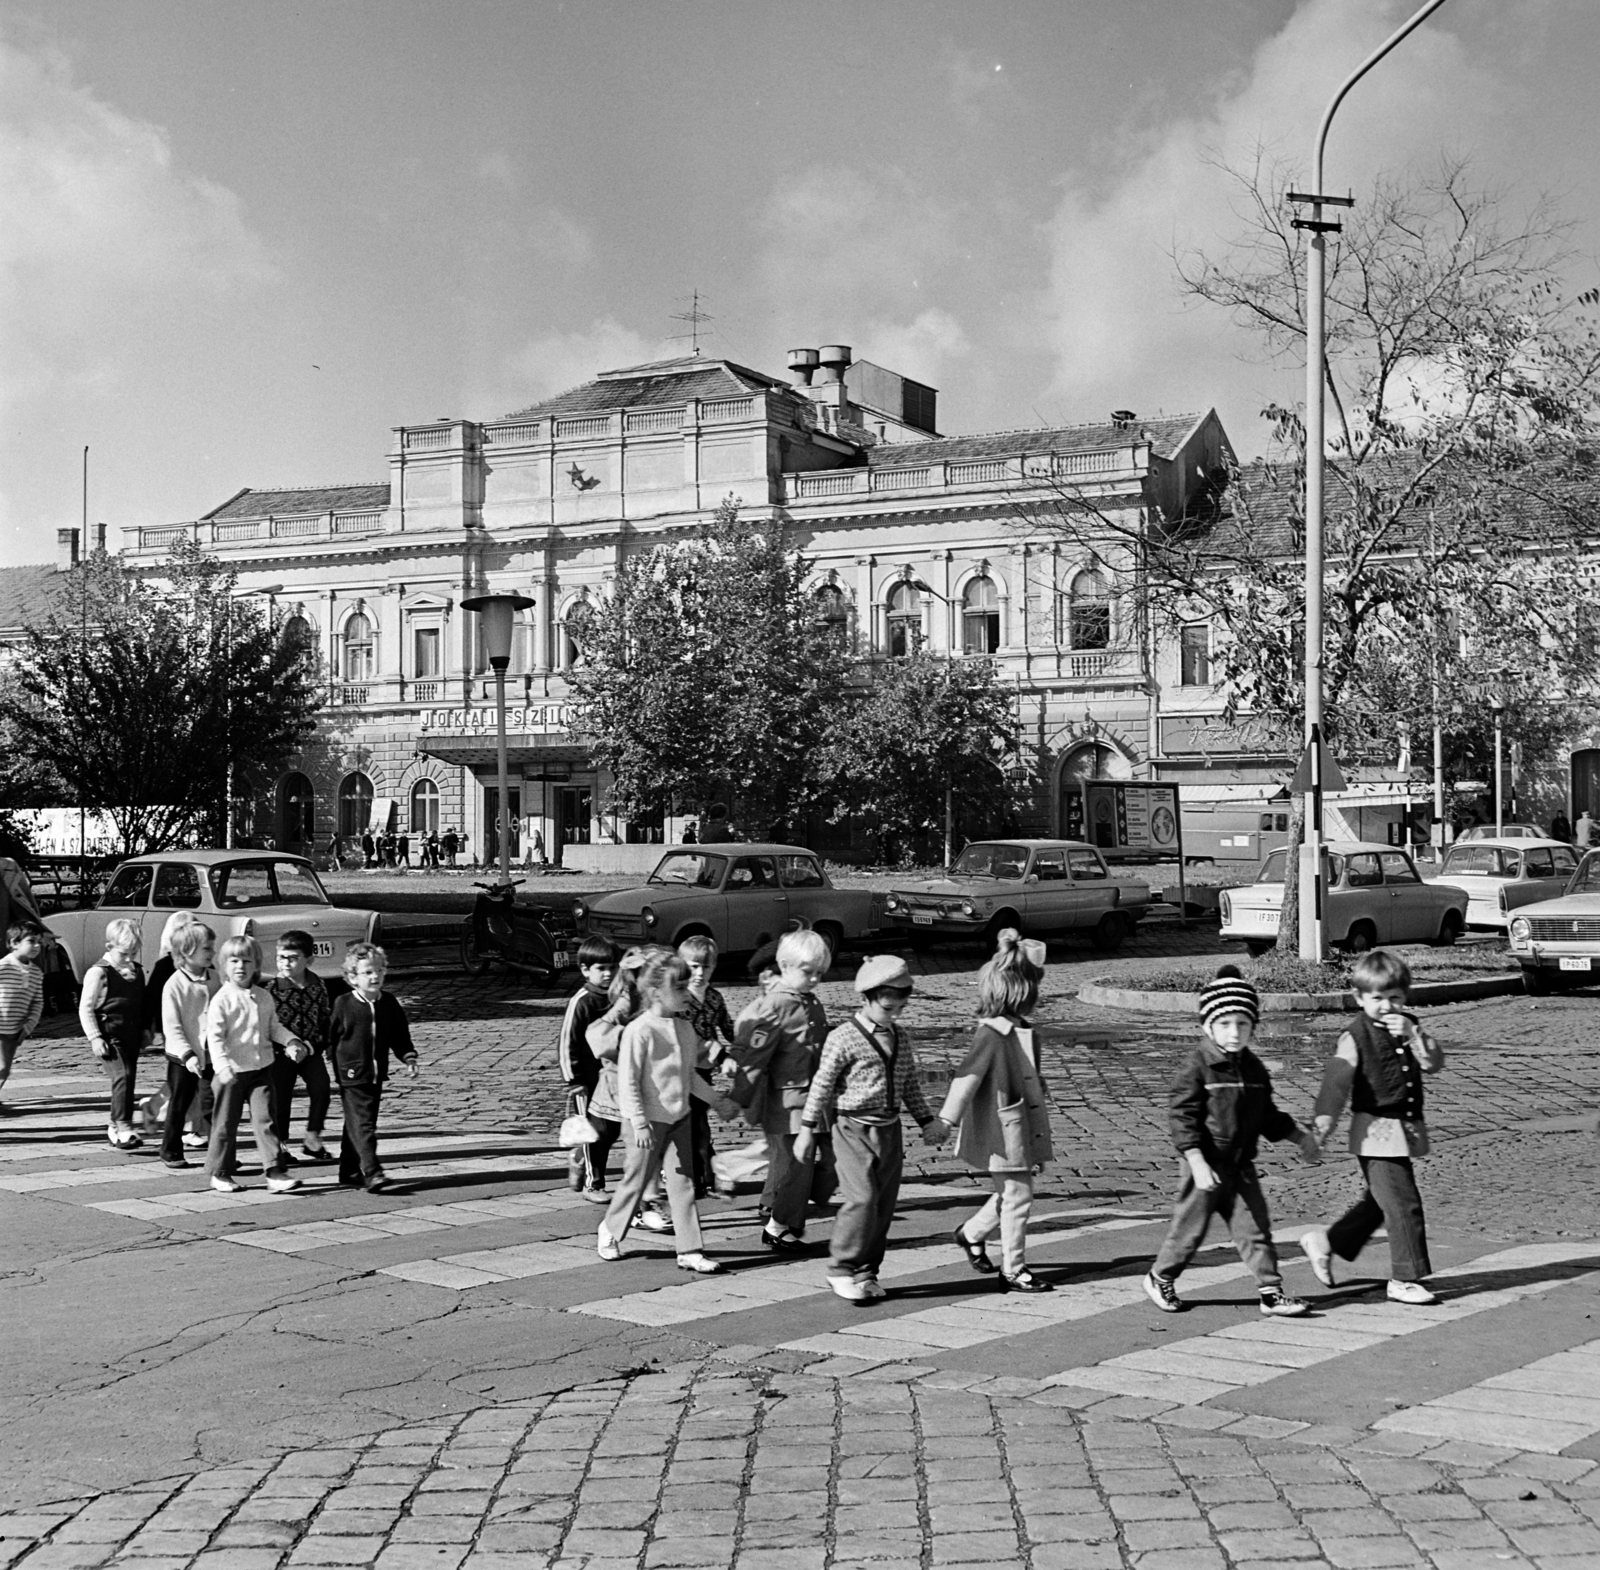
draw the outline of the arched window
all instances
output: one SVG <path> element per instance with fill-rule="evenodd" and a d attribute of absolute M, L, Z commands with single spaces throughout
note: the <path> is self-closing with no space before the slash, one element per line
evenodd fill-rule
<path fill-rule="evenodd" d="M 285 846 L 311 843 L 315 834 L 315 793 L 309 780 L 303 773 L 291 773 L 285 779 L 282 786 L 281 841 Z"/>
<path fill-rule="evenodd" d="M 847 635 L 849 624 L 849 611 L 843 590 L 838 585 L 829 583 L 821 586 L 815 591 L 814 600 L 820 619 L 831 634 L 841 640 Z"/>
<path fill-rule="evenodd" d="M 304 616 L 296 614 L 287 618 L 282 627 L 282 642 L 285 648 L 292 650 L 298 650 L 308 654 L 314 649 L 314 638 L 310 623 Z"/>
<path fill-rule="evenodd" d="M 998 650 L 1000 641 L 1000 620 L 998 592 L 993 581 L 984 575 L 968 581 L 963 596 L 963 651 L 968 654 L 992 654 Z"/>
<path fill-rule="evenodd" d="M 375 673 L 375 645 L 372 624 L 364 614 L 356 613 L 346 622 L 343 633 L 344 679 L 350 682 L 364 682 L 372 679 Z"/>
<path fill-rule="evenodd" d="M 587 600 L 579 599 L 569 605 L 562 619 L 560 630 L 560 665 L 562 669 L 569 669 L 583 661 L 586 638 L 593 612 Z"/>
<path fill-rule="evenodd" d="M 440 794 L 437 784 L 432 779 L 423 778 L 416 781 L 411 790 L 410 831 L 414 834 L 438 833 L 440 821 Z"/>
<path fill-rule="evenodd" d="M 363 773 L 357 772 L 345 776 L 339 790 L 339 816 L 340 834 L 344 839 L 358 838 L 366 830 L 371 819 L 374 796 L 372 781 Z"/>
<path fill-rule="evenodd" d="M 914 584 L 901 580 L 891 588 L 887 601 L 887 652 L 895 658 L 913 654 L 922 642 L 922 610 L 920 593 Z"/>
<path fill-rule="evenodd" d="M 1111 639 L 1110 597 L 1106 581 L 1102 573 L 1094 569 L 1085 569 L 1077 574 L 1071 584 L 1068 601 L 1068 646 L 1075 650 L 1101 650 L 1109 648 Z"/>

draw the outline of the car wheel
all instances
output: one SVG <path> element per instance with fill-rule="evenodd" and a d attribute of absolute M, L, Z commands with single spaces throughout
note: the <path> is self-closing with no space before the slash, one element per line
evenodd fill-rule
<path fill-rule="evenodd" d="M 824 940 L 828 947 L 828 964 L 827 968 L 830 972 L 843 945 L 843 933 L 841 928 L 833 923 L 820 923 L 812 929 Z"/>
<path fill-rule="evenodd" d="M 997 949 L 999 933 L 1009 927 L 1020 931 L 1022 925 L 1020 916 L 1014 910 L 1004 909 L 997 913 L 990 921 L 984 931 L 983 938 L 984 946 L 991 951 Z"/>
<path fill-rule="evenodd" d="M 1525 991 L 1528 995 L 1541 997 L 1549 995 L 1552 991 L 1551 976 L 1538 966 L 1524 966 L 1522 971 Z"/>
<path fill-rule="evenodd" d="M 479 949 L 474 921 L 470 919 L 463 924 L 460 941 L 460 960 L 463 970 L 468 974 L 474 976 L 482 976 L 489 970 L 490 958 Z"/>
<path fill-rule="evenodd" d="M 1091 939 L 1094 947 L 1101 952 L 1113 952 L 1121 947 L 1128 934 L 1127 922 L 1119 912 L 1109 911 L 1102 915 L 1092 932 Z"/>
<path fill-rule="evenodd" d="M 1377 936 L 1375 928 L 1368 922 L 1362 921 L 1354 924 L 1349 930 L 1343 946 L 1350 953 L 1362 953 L 1371 950 L 1376 944 Z"/>
<path fill-rule="evenodd" d="M 1445 912 L 1435 944 L 1446 947 L 1453 946 L 1462 935 L 1464 924 L 1459 912 L 1452 910 Z"/>
<path fill-rule="evenodd" d="M 1265 940 L 1254 939 L 1246 941 L 1246 947 L 1250 956 L 1258 958 L 1272 951 L 1276 946 L 1276 940 Z"/>

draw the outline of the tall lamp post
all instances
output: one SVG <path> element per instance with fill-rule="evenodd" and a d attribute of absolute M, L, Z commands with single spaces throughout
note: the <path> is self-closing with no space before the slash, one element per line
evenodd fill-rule
<path fill-rule="evenodd" d="M 479 613 L 484 649 L 495 676 L 497 728 L 498 800 L 498 858 L 501 883 L 510 882 L 508 771 L 506 723 L 506 673 L 509 665 L 516 613 L 533 608 L 535 601 L 522 595 L 511 593 L 482 595 L 461 602 L 462 609 Z"/>
<path fill-rule="evenodd" d="M 953 655 L 954 629 L 953 602 L 919 578 L 908 580 L 913 588 L 938 600 L 945 606 L 947 617 L 951 622 L 950 633 L 944 653 L 945 665 L 945 687 L 949 686 L 949 662 Z M 947 870 L 954 862 L 953 841 L 954 832 L 953 819 L 953 781 L 947 777 L 944 805 L 944 831 L 943 864 Z"/>
<path fill-rule="evenodd" d="M 1293 219 L 1293 226 L 1310 232 L 1306 288 L 1307 329 L 1305 526 L 1306 530 L 1305 724 L 1306 741 L 1319 763 L 1323 736 L 1323 560 L 1325 411 L 1324 402 L 1325 361 L 1326 233 L 1339 231 L 1339 222 L 1323 218 L 1325 205 L 1352 207 L 1354 198 L 1325 195 L 1323 176 L 1325 146 L 1334 115 L 1354 85 L 1446 1 L 1431 0 L 1375 50 L 1342 83 L 1324 110 L 1313 141 L 1310 192 L 1288 192 L 1289 201 L 1310 207 L 1310 217 Z M 1307 831 L 1301 870 L 1301 889 L 1307 889 L 1306 873 L 1310 872 L 1311 922 L 1305 921 L 1306 905 L 1302 899 L 1300 957 L 1317 962 L 1324 958 L 1324 865 L 1320 791 L 1308 793 Z"/>

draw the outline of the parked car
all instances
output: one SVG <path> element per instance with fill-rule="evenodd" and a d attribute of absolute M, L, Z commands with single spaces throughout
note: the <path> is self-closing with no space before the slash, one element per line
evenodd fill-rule
<path fill-rule="evenodd" d="M 1506 931 L 1513 912 L 1529 904 L 1549 900 L 1564 887 L 1578 865 L 1578 854 L 1567 844 L 1554 840 L 1505 837 L 1457 842 L 1446 850 L 1441 870 L 1429 881 L 1456 886 L 1468 895 L 1466 920 L 1469 927 Z"/>
<path fill-rule="evenodd" d="M 1137 880 L 1114 880 L 1099 851 L 1084 842 L 1061 840 L 977 841 L 967 846 L 944 877 L 895 888 L 884 899 L 884 916 L 889 928 L 915 938 L 979 939 L 992 944 L 1000 929 L 1013 926 L 1027 936 L 1050 938 L 1077 931 L 1088 934 L 1099 948 L 1110 952 L 1133 933 L 1150 906 L 1149 885 Z"/>
<path fill-rule="evenodd" d="M 1453 944 L 1465 928 L 1468 895 L 1454 886 L 1423 882 L 1408 852 L 1373 842 L 1342 841 L 1329 843 L 1325 929 L 1328 942 L 1356 953 L 1384 944 L 1426 943 Z M 1287 849 L 1267 856 L 1253 884 L 1220 892 L 1221 937 L 1244 941 L 1252 954 L 1263 953 L 1276 942 L 1281 913 Z"/>
<path fill-rule="evenodd" d="M 1546 831 L 1534 824 L 1520 823 L 1503 823 L 1498 830 L 1491 824 L 1476 825 L 1463 831 L 1456 842 L 1490 839 L 1547 839 Z"/>
<path fill-rule="evenodd" d="M 1516 910 L 1509 923 L 1508 934 L 1510 950 L 1522 968 L 1525 985 L 1531 994 L 1546 993 L 1557 978 L 1582 982 L 1600 976 L 1600 850 L 1585 853 L 1561 895 Z"/>
<path fill-rule="evenodd" d="M 729 844 L 669 848 L 644 885 L 574 902 L 573 915 L 581 934 L 600 934 L 623 946 L 655 941 L 674 947 L 692 934 L 711 936 L 722 953 L 752 952 L 797 924 L 819 932 L 835 952 L 876 934 L 876 897 L 871 891 L 834 888 L 816 855 L 804 847 L 772 843 Z"/>
<path fill-rule="evenodd" d="M 379 941 L 380 917 L 376 912 L 333 907 L 310 863 L 303 857 L 252 850 L 176 851 L 128 859 L 117 868 L 95 908 L 53 914 L 45 920 L 64 951 L 76 980 L 104 954 L 106 925 L 119 917 L 133 919 L 140 925 L 145 969 L 154 965 L 163 928 L 174 911 L 189 910 L 216 933 L 218 942 L 235 935 L 254 936 L 262 945 L 264 973 L 274 972 L 277 935 L 292 928 L 309 932 L 316 948 L 311 967 L 324 976 L 339 974 L 348 945 L 363 941 Z"/>

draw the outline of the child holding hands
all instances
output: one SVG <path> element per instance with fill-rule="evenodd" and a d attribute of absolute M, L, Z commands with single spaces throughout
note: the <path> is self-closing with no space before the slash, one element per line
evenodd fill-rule
<path fill-rule="evenodd" d="M 161 1152 L 164 1165 L 179 1171 L 190 1165 L 184 1153 L 183 1137 L 186 1120 L 200 1092 L 207 1067 L 207 1011 L 220 985 L 211 971 L 214 952 L 213 930 L 195 920 L 177 927 L 170 937 L 169 952 L 174 967 L 163 988 L 161 998 L 161 1026 L 167 1064 L 168 1103 Z"/>
<path fill-rule="evenodd" d="M 418 1077 L 417 1057 L 404 1010 L 398 999 L 384 990 L 387 961 L 384 949 L 368 942 L 348 947 L 342 969 L 352 989 L 334 1002 L 329 1027 L 330 1053 L 343 1107 L 343 1128 L 339 1158 L 339 1181 L 342 1186 L 363 1186 L 368 1193 L 382 1192 L 389 1185 L 379 1161 L 377 1124 L 391 1056 L 404 1064 L 410 1077 Z"/>
<path fill-rule="evenodd" d="M 143 1018 L 145 974 L 138 961 L 142 941 L 138 925 L 128 918 L 117 918 L 108 923 L 105 933 L 106 951 L 101 960 L 86 969 L 79 1007 L 80 1023 L 97 1059 L 105 1063 L 110 1080 L 110 1103 L 107 1136 L 113 1147 L 130 1153 L 144 1143 L 133 1128 L 136 1066 L 145 1038 Z"/>
<path fill-rule="evenodd" d="M 21 1043 L 38 1025 L 43 1009 L 43 974 L 39 965 L 47 929 L 29 916 L 11 922 L 6 932 L 7 953 L 0 959 L 0 1089 L 10 1076 L 15 1055 Z"/>

